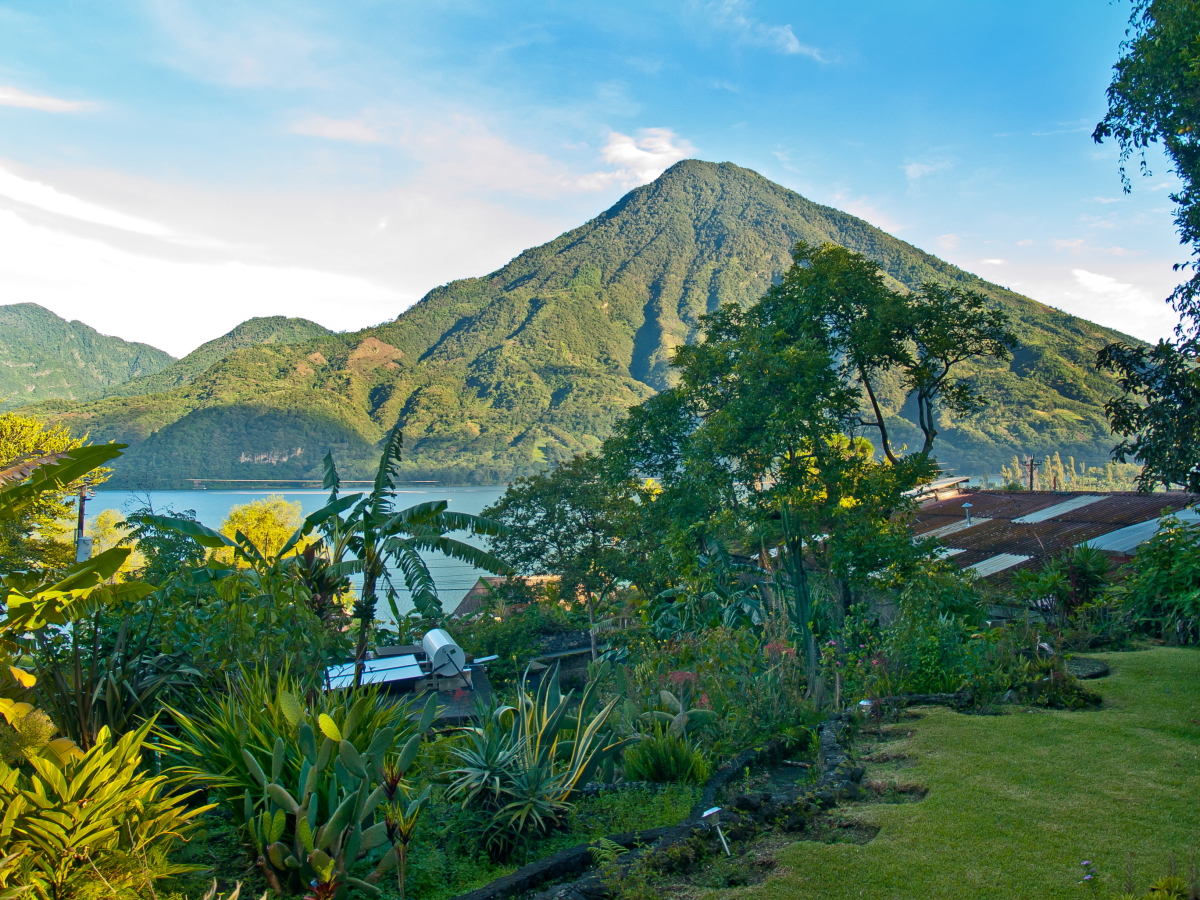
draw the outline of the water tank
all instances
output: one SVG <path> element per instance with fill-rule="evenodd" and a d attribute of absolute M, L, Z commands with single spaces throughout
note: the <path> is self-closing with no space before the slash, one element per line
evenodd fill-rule
<path fill-rule="evenodd" d="M 446 676 L 454 676 L 462 673 L 466 667 L 465 654 L 463 650 L 444 629 L 432 629 L 422 638 L 422 647 L 435 674 Z"/>

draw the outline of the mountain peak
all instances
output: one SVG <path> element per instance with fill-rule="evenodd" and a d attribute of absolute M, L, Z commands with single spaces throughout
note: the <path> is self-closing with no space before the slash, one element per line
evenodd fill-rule
<path fill-rule="evenodd" d="M 677 346 L 698 339 L 702 316 L 722 303 L 753 304 L 789 266 L 795 241 L 838 244 L 878 261 L 890 285 L 914 287 L 928 280 L 979 289 L 1009 312 L 1022 345 L 1011 362 L 983 361 L 970 372 L 989 405 L 978 418 L 944 422 L 937 458 L 961 472 L 995 471 L 1015 453 L 1058 452 L 1095 463 L 1106 459 L 1111 441 L 1102 407 L 1114 386 L 1091 366 L 1098 348 L 1121 336 L 984 281 L 843 211 L 820 205 L 733 163 L 683 160 L 584 224 L 524 253 L 491 274 L 439 286 L 393 321 L 349 335 L 302 332 L 292 343 L 265 341 L 278 324 L 261 319 L 214 342 L 254 339 L 256 344 L 221 357 L 199 372 L 199 350 L 171 369 L 192 367 L 170 392 L 133 403 L 103 401 L 54 413 L 96 437 L 134 443 L 120 464 L 120 483 L 166 485 L 187 478 L 313 478 L 326 451 L 333 447 L 348 477 L 367 477 L 386 429 L 400 424 L 405 436 L 404 474 L 410 479 L 498 483 L 599 447 L 625 409 L 673 383 L 671 358 Z M 894 384 L 880 400 L 898 441 L 919 439 L 900 385 Z"/>

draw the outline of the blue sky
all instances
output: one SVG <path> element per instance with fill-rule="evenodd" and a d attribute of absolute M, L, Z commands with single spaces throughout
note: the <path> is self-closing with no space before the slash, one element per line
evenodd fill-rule
<path fill-rule="evenodd" d="M 1175 319 L 1162 300 L 1176 281 L 1170 265 L 1184 257 L 1171 224 L 1170 177 L 1156 158 L 1153 178 L 1136 178 L 1132 196 L 1121 194 L 1115 148 L 1090 141 L 1128 15 L 1128 3 L 1091 0 L 826 4 L 740 1 L 484 2 L 87 0 L 63 4 L 0 1 L 0 299 L 0 303 L 33 301 L 106 331 L 182 354 L 251 315 L 300 314 L 337 329 L 357 328 L 391 318 L 436 284 L 493 270 L 520 251 L 581 223 L 685 155 L 747 166 L 817 201 L 843 208 L 949 261 L 1050 304 L 1151 340 L 1169 333 Z"/>

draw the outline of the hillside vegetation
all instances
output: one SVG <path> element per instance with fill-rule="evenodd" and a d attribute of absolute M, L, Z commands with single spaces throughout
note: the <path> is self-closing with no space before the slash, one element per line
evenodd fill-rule
<path fill-rule="evenodd" d="M 1095 354 L 1105 343 L 1126 337 L 984 281 L 843 212 L 817 204 L 739 166 L 690 160 L 678 163 L 649 185 L 637 188 L 595 219 L 521 255 L 493 274 L 440 286 L 394 321 L 354 333 L 237 349 L 187 382 L 142 381 L 156 393 L 108 398 L 86 404 L 44 403 L 38 413 L 102 440 L 116 439 L 133 445 L 119 465 L 113 484 L 166 487 L 190 478 L 294 478 L 318 476 L 320 457 L 331 447 L 349 478 L 367 474 L 379 440 L 398 421 L 406 433 L 405 476 L 454 483 L 497 483 L 597 447 L 624 410 L 672 383 L 669 362 L 674 347 L 697 338 L 697 319 L 723 302 L 753 303 L 788 266 L 795 241 L 838 243 L 878 261 L 894 286 L 914 287 L 927 279 L 980 289 L 1008 311 L 1021 346 L 1011 361 L 981 364 L 974 374 L 989 407 L 968 421 L 943 421 L 937 456 L 953 471 L 995 471 L 1015 453 L 1058 451 L 1095 464 L 1107 458 L 1112 442 L 1101 408 L 1114 386 L 1093 370 Z M 917 439 L 898 384 L 887 397 L 893 430 L 902 442 Z"/>
<path fill-rule="evenodd" d="M 236 350 L 266 344 L 301 342 L 334 333 L 324 327 L 307 319 L 274 316 L 251 318 L 220 337 L 210 341 L 158 372 L 129 380 L 106 390 L 105 396 L 133 396 L 164 392 L 192 382 L 201 374 Z"/>
<path fill-rule="evenodd" d="M 101 395 L 105 389 L 138 377 L 156 373 L 175 361 L 172 355 L 151 346 L 101 334 L 82 322 L 66 320 L 33 302 L 0 306 L 0 410 L 7 410 L 53 398 L 80 400 Z"/>

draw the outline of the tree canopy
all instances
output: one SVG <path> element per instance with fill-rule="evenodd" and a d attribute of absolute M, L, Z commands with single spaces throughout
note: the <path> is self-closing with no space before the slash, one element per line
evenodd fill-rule
<path fill-rule="evenodd" d="M 1175 267 L 1193 272 L 1169 297 L 1181 317 L 1175 341 L 1161 341 L 1152 348 L 1118 342 L 1105 347 L 1098 356 L 1099 368 L 1116 373 L 1122 394 L 1105 405 L 1114 432 L 1124 437 L 1113 452 L 1118 460 L 1135 459 L 1145 463 L 1139 484 L 1146 490 L 1158 485 L 1181 485 L 1192 491 L 1200 490 L 1200 312 L 1200 4 L 1194 0 L 1137 0 L 1108 92 L 1109 111 L 1092 134 L 1097 143 L 1111 137 L 1117 141 L 1121 156 L 1121 176 L 1127 193 L 1133 187 L 1124 166 L 1136 154 L 1143 174 L 1151 174 L 1145 152 L 1153 145 L 1161 145 L 1183 186 L 1169 196 L 1176 205 L 1175 220 L 1182 243 L 1191 246 L 1191 259 Z"/>

